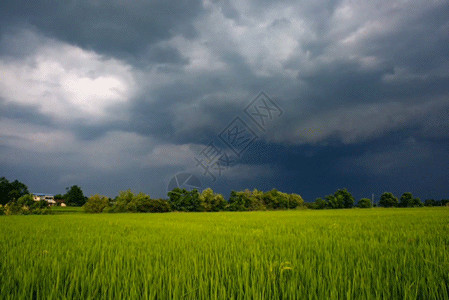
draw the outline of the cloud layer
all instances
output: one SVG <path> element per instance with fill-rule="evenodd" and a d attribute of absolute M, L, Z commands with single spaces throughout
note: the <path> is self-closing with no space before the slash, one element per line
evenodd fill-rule
<path fill-rule="evenodd" d="M 449 96 L 449 21 L 449 5 L 444 1 L 409 2 L 405 1 L 356 2 L 352 1 L 265 1 L 205 1 L 166 2 L 76 1 L 52 4 L 47 1 L 37 1 L 32 4 L 4 0 L 0 6 L 0 126 L 0 166 L 7 177 L 20 179 L 29 184 L 32 190 L 59 193 L 68 185 L 79 184 L 89 193 L 100 192 L 113 197 L 120 189 L 132 188 L 163 197 L 167 182 L 176 172 L 187 171 L 198 174 L 204 182 L 224 193 L 244 187 L 266 189 L 276 187 L 303 195 L 311 200 L 345 185 L 360 197 L 389 190 L 396 192 L 410 191 L 430 197 L 446 196 L 449 173 L 440 165 L 447 165 Z M 238 115 L 257 133 L 257 141 L 215 181 L 211 181 L 193 159 Z M 283 109 L 283 115 L 262 132 L 244 113 L 244 109 L 263 90 Z M 397 170 L 408 170 L 407 179 L 397 179 Z M 433 180 L 422 180 L 422 174 L 432 174 Z M 229 151 L 224 144 L 219 144 L 220 151 Z"/>

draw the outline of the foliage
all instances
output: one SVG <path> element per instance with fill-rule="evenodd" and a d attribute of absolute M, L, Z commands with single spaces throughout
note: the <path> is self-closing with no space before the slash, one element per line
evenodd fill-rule
<path fill-rule="evenodd" d="M 339 199 L 339 202 L 342 202 L 344 208 L 352 208 L 354 205 L 354 198 L 350 192 L 348 192 L 346 188 L 344 189 L 340 189 L 335 192 L 334 195 L 335 198 Z"/>
<path fill-rule="evenodd" d="M 346 189 L 340 189 L 338 190 L 333 194 L 325 196 L 324 199 L 320 197 L 315 199 L 315 205 L 314 205 L 316 209 L 321 209 L 328 208 L 333 209 L 352 208 L 354 205 L 354 198 L 350 192 L 345 188 Z"/>
<path fill-rule="evenodd" d="M 50 207 L 46 201 L 34 201 L 32 194 L 27 194 L 22 196 L 16 200 L 11 201 L 7 204 L 2 207 L 3 214 L 8 215 L 19 215 L 40 214 L 47 214 L 51 213 Z"/>
<path fill-rule="evenodd" d="M 118 196 L 115 200 L 109 212 L 167 212 L 171 211 L 170 203 L 166 200 L 160 199 L 152 199 L 147 195 L 143 193 L 134 194 L 130 189 L 120 192 Z"/>
<path fill-rule="evenodd" d="M 382 194 L 380 198 L 379 205 L 385 207 L 397 207 L 398 205 L 398 199 L 393 194 L 389 192 L 386 192 Z"/>
<path fill-rule="evenodd" d="M 319 197 L 320 198 L 316 198 L 315 203 L 315 208 L 318 209 L 322 209 L 326 208 L 327 205 L 326 200 L 323 199 Z"/>
<path fill-rule="evenodd" d="M 371 199 L 367 198 L 363 198 L 361 199 L 360 199 L 357 206 L 360 208 L 371 208 L 372 206 L 372 204 Z"/>
<path fill-rule="evenodd" d="M 171 208 L 170 204 L 167 200 L 163 199 L 151 199 L 148 206 L 148 212 L 157 213 L 161 213 L 170 212 L 171 210 Z"/>
<path fill-rule="evenodd" d="M 271 209 L 269 210 L 283 209 L 296 208 L 300 206 L 304 206 L 304 201 L 300 195 L 294 194 L 290 194 L 284 193 L 274 189 L 265 193 L 256 189 L 252 191 L 247 189 L 244 191 L 232 191 L 229 199 L 228 210 L 233 211 L 247 211 L 260 210 Z"/>
<path fill-rule="evenodd" d="M 1 177 L 0 180 L 0 205 L 4 205 L 8 203 L 9 202 L 14 201 L 25 195 L 29 193 L 26 185 L 22 183 L 17 180 L 12 181 L 14 182 L 9 182 L 5 177 Z"/>
<path fill-rule="evenodd" d="M 108 197 L 97 194 L 94 195 L 89 197 L 88 200 L 83 206 L 84 211 L 88 213 L 99 213 L 103 212 L 104 209 L 109 206 L 109 199 Z"/>
<path fill-rule="evenodd" d="M 400 201 L 398 206 L 401 207 L 419 207 L 424 206 L 419 198 L 414 198 L 412 194 L 413 193 L 407 192 L 401 196 Z"/>
<path fill-rule="evenodd" d="M 178 211 L 184 211 L 193 212 L 204 211 L 205 209 L 201 202 L 199 193 L 197 189 L 193 189 L 191 192 L 185 189 L 176 188 L 169 192 L 168 193 L 169 201 L 173 210 Z"/>
<path fill-rule="evenodd" d="M 215 194 L 212 189 L 208 188 L 204 190 L 203 190 L 201 194 L 199 195 L 199 199 L 204 211 L 220 211 L 225 209 L 227 204 L 226 200 L 225 200 L 221 194 Z"/>
<path fill-rule="evenodd" d="M 74 206 L 83 206 L 86 202 L 86 198 L 83 193 L 80 187 L 76 185 L 74 185 L 69 188 L 66 188 L 67 192 L 66 193 L 63 197 L 65 200 L 67 205 Z"/>
<path fill-rule="evenodd" d="M 130 205 L 133 200 L 134 196 L 134 195 L 129 188 L 128 190 L 124 191 L 120 191 L 118 196 L 115 199 L 113 207 L 113 211 L 116 212 L 124 212 L 128 211 Z"/>

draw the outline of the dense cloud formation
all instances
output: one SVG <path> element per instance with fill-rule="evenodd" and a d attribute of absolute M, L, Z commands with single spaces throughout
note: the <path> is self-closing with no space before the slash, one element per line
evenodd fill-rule
<path fill-rule="evenodd" d="M 81 185 L 87 194 L 100 193 L 112 196 L 127 188 L 148 193 L 155 197 L 165 196 L 167 183 L 177 172 L 192 172 L 217 191 L 226 194 L 232 189 L 255 188 L 266 190 L 276 187 L 287 192 L 300 193 L 306 201 L 346 186 L 357 198 L 378 195 L 386 190 L 398 193 L 408 191 L 423 198 L 447 197 L 449 150 L 449 4 L 445 1 L 265 1 L 203 1 L 63 1 L 1 1 L 0 8 L 0 162 L 1 175 L 27 183 L 33 192 L 61 193 L 67 185 Z M 232 151 L 220 142 L 220 134 L 237 116 L 253 130 L 257 138 L 214 179 L 194 160 L 211 142 L 215 142 L 220 151 L 232 157 Z M 243 110 L 263 90 L 283 112 L 261 130 Z"/>

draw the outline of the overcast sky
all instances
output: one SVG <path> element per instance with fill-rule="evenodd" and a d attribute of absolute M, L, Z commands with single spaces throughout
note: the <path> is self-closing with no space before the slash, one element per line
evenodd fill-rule
<path fill-rule="evenodd" d="M 164 197 L 169 180 L 181 171 L 195 174 L 203 184 L 227 196 L 232 189 L 277 189 L 301 194 L 307 202 L 346 186 L 358 199 L 387 191 L 397 193 L 410 192 L 423 199 L 449 197 L 449 4 L 447 0 L 405 1 L 231 1 L 3 1 L 0 6 L 0 175 L 26 183 L 32 192 L 64 193 L 67 186 L 80 185 L 86 195 L 98 193 L 113 197 L 121 190 L 143 191 L 153 197 Z M 218 165 L 210 156 L 214 153 L 223 159 Z M 245 135 L 231 137 L 238 131 Z"/>

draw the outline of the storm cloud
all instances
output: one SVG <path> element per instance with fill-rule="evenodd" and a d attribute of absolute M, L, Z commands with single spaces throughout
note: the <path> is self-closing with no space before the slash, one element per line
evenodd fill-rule
<path fill-rule="evenodd" d="M 79 184 L 88 194 L 99 193 L 114 196 L 120 190 L 129 188 L 158 197 L 165 196 L 167 183 L 178 172 L 193 172 L 207 185 L 227 196 L 231 189 L 254 188 L 265 190 L 273 188 L 299 193 L 308 201 L 346 186 L 358 198 L 389 191 L 399 193 L 410 191 L 420 197 L 447 197 L 449 150 L 449 4 L 445 1 L 216 1 L 200 1 L 33 1 L 1 1 L 0 13 L 0 175 L 23 181 L 35 192 L 62 193 L 67 185 Z M 194 158 L 213 141 L 223 153 L 233 154 L 222 142 L 219 135 L 238 116 L 258 138 L 213 180 Z M 244 109 L 262 91 L 281 108 L 282 114 L 262 130 L 245 114 Z"/>

